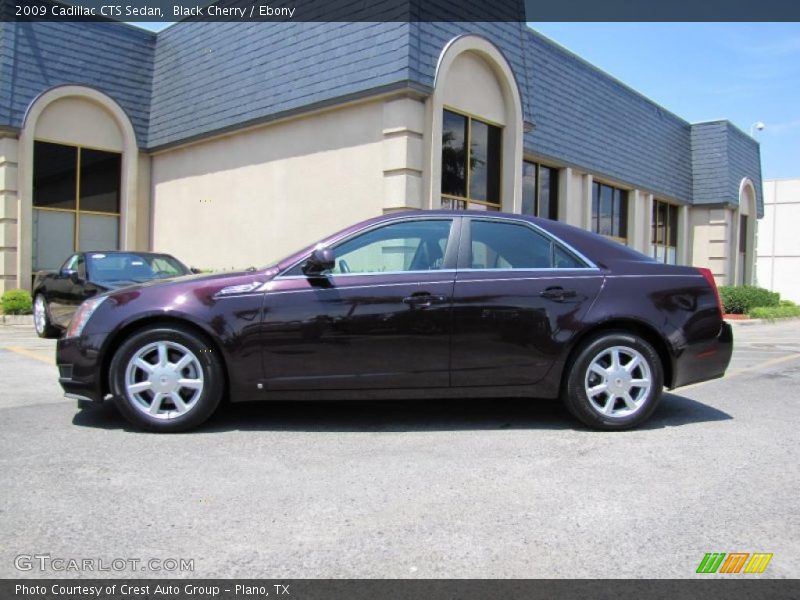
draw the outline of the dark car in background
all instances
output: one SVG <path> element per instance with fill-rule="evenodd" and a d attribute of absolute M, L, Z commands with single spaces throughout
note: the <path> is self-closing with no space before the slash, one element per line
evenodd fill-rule
<path fill-rule="evenodd" d="M 32 289 L 34 321 L 35 330 L 40 337 L 58 337 L 67 327 L 73 315 L 84 300 L 111 290 L 156 279 L 172 278 L 190 274 L 191 270 L 169 254 L 121 251 L 77 252 L 70 256 L 58 271 L 40 271 L 36 273 Z"/>
<path fill-rule="evenodd" d="M 284 399 L 361 399 L 490 397 L 561 398 L 576 417 L 595 429 L 620 430 L 638 426 L 654 412 L 664 387 L 672 388 L 724 375 L 732 353 L 731 327 L 723 321 L 714 279 L 707 269 L 665 265 L 606 238 L 554 221 L 501 213 L 430 211 L 388 215 L 357 224 L 266 269 L 141 283 L 84 301 L 56 350 L 60 382 L 67 395 L 83 402 L 113 399 L 123 415 L 140 428 L 156 431 L 182 431 L 206 421 L 226 394 L 233 401 Z"/>

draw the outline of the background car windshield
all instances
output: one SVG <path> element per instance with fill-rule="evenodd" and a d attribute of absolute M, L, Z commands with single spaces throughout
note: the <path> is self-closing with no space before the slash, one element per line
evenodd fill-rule
<path fill-rule="evenodd" d="M 131 253 L 91 253 L 87 255 L 90 278 L 96 281 L 129 281 L 140 282 L 155 279 L 161 279 L 185 275 L 189 273 L 188 269 L 173 257 L 166 255 L 142 255 Z"/>

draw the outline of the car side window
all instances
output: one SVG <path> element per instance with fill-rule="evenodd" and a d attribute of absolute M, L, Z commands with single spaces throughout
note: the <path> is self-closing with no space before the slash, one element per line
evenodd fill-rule
<path fill-rule="evenodd" d="M 370 273 L 442 270 L 446 247 L 452 224 L 451 219 L 435 219 L 398 222 L 379 227 L 350 239 L 334 247 L 336 262 L 331 274 L 362 274 Z"/>
<path fill-rule="evenodd" d="M 471 255 L 468 268 L 477 269 L 514 269 L 585 268 L 584 264 L 569 252 L 545 236 L 522 224 L 474 220 L 470 223 L 471 239 Z"/>
<path fill-rule="evenodd" d="M 76 254 L 69 257 L 61 267 L 60 271 L 69 270 L 77 270 L 77 264 L 79 256 Z"/>
<path fill-rule="evenodd" d="M 76 268 L 79 278 L 86 280 L 86 267 L 85 260 L 82 254 L 77 256 L 75 269 Z"/>

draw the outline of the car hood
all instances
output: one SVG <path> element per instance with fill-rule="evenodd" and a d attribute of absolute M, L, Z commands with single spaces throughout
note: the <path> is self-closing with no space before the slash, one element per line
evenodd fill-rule
<path fill-rule="evenodd" d="M 196 299 L 205 304 L 219 297 L 247 294 L 256 291 L 280 272 L 276 266 L 267 269 L 209 274 L 195 274 L 166 279 L 160 279 L 114 287 L 107 292 L 109 296 L 124 304 L 132 300 L 148 298 L 154 301 L 153 308 L 170 305 L 179 297 L 183 295 Z"/>

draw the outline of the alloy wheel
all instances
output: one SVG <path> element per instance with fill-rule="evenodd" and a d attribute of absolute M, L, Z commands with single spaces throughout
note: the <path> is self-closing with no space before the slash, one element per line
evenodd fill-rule
<path fill-rule="evenodd" d="M 585 375 L 585 393 L 592 407 L 605 418 L 621 418 L 628 417 L 640 410 L 645 403 L 652 386 L 652 378 L 650 366 L 645 358 L 638 350 L 625 346 L 612 346 L 601 351 L 590 362 Z"/>
<path fill-rule="evenodd" d="M 151 417 L 159 419 L 169 419 L 185 415 L 197 405 L 204 388 L 203 372 L 199 360 L 195 354 L 183 345 L 167 341 L 158 341 L 146 345 L 135 352 L 128 362 L 125 374 L 125 391 L 135 408 Z"/>

